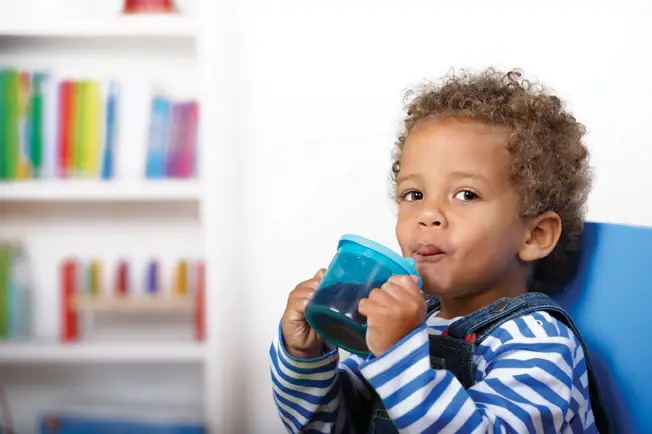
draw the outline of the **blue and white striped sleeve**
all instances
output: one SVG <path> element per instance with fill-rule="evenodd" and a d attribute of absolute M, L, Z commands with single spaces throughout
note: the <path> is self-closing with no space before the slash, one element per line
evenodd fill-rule
<path fill-rule="evenodd" d="M 280 417 L 289 433 L 359 433 L 368 423 L 370 405 L 372 395 L 368 385 L 357 368 L 363 359 L 353 355 L 340 363 L 337 349 L 330 347 L 327 353 L 316 359 L 296 359 L 286 352 L 282 339 L 281 329 L 270 347 L 271 371 L 274 398 Z"/>
<path fill-rule="evenodd" d="M 379 395 L 400 433 L 500 433 L 504 432 L 557 433 L 597 432 L 590 408 L 585 360 L 579 341 L 567 327 L 546 313 L 537 312 L 505 323 L 494 331 L 476 350 L 474 355 L 475 385 L 466 390 L 450 371 L 432 369 L 430 365 L 428 333 L 425 326 L 418 328 L 381 356 L 364 362 L 360 365 L 360 371 Z"/>

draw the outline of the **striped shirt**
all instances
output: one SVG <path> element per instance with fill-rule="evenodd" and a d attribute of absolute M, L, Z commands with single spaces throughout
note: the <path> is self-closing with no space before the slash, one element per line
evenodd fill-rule
<path fill-rule="evenodd" d="M 368 423 L 370 403 L 374 391 L 381 397 L 390 417 L 401 433 L 441 432 L 446 433 L 505 433 L 509 432 L 564 433 L 597 432 L 589 399 L 588 378 L 583 350 L 578 339 L 569 328 L 546 312 L 535 312 L 503 323 L 475 348 L 473 360 L 474 385 L 466 390 L 450 371 L 432 369 L 430 364 L 428 335 L 439 335 L 456 319 L 441 319 L 435 312 L 426 322 L 380 356 L 363 358 L 352 355 L 341 361 L 335 348 L 317 359 L 295 359 L 284 348 L 280 331 L 270 348 L 273 395 L 282 422 L 290 433 L 360 433 Z"/>

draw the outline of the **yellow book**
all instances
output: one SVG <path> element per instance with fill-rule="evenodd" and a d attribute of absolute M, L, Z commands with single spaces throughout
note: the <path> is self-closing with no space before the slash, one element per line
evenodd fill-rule
<path fill-rule="evenodd" d="M 100 97 L 100 86 L 98 82 L 90 81 L 84 82 L 84 90 L 83 94 L 85 101 L 84 107 L 85 111 L 84 117 L 85 123 L 83 127 L 83 144 L 84 148 L 83 153 L 83 171 L 86 175 L 99 176 L 99 158 L 101 142 L 100 131 L 101 108 Z"/>
<path fill-rule="evenodd" d="M 95 260 L 91 262 L 90 271 L 90 283 L 89 288 L 92 295 L 100 295 L 101 279 L 101 264 L 99 260 Z"/>
<path fill-rule="evenodd" d="M 177 266 L 175 288 L 175 294 L 184 296 L 188 294 L 187 281 L 187 262 L 184 260 L 180 260 Z"/>
<path fill-rule="evenodd" d="M 18 117 L 19 139 L 19 144 L 20 148 L 17 171 L 17 179 L 27 179 L 32 177 L 32 165 L 30 160 L 29 143 L 29 139 L 27 135 L 27 130 L 29 107 L 30 89 L 31 85 L 30 81 L 31 79 L 29 73 L 23 72 L 19 74 L 18 93 Z"/>

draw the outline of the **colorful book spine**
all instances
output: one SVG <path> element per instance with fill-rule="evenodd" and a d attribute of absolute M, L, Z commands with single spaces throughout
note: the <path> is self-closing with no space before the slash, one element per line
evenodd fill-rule
<path fill-rule="evenodd" d="M 197 176 L 198 134 L 199 112 L 199 105 L 196 101 L 180 102 L 173 102 L 164 97 L 158 96 L 152 100 L 148 150 L 146 166 L 146 175 L 149 179 L 168 178 L 176 178 L 187 179 Z"/>
<path fill-rule="evenodd" d="M 195 301 L 195 336 L 196 340 L 201 341 L 205 340 L 206 334 L 205 302 L 206 281 L 205 272 L 205 265 L 203 261 L 199 261 L 197 265 L 197 273 Z"/>
<path fill-rule="evenodd" d="M 9 303 L 11 279 L 11 275 L 10 271 L 11 267 L 11 256 L 12 254 L 10 246 L 6 245 L 0 245 L 0 340 L 7 339 L 9 336 L 9 322 L 10 308 Z"/>
<path fill-rule="evenodd" d="M 33 78 L 32 95 L 31 93 L 29 122 L 30 128 L 30 159 L 32 164 L 34 177 L 42 177 L 43 173 L 43 129 L 44 125 L 43 121 L 44 109 L 43 105 L 44 101 L 43 91 L 43 87 L 46 75 L 42 73 L 36 73 Z"/>
<path fill-rule="evenodd" d="M 0 244 L 0 340 L 10 339 L 15 340 L 26 337 L 29 330 L 30 311 L 29 306 L 29 271 L 27 263 L 27 258 L 21 247 L 13 244 Z"/>
<path fill-rule="evenodd" d="M 166 176 L 173 178 L 177 176 L 178 170 L 178 164 L 182 143 L 181 129 L 183 114 L 183 107 L 178 103 L 172 104 L 171 113 L 170 142 L 168 152 L 166 170 Z"/>
<path fill-rule="evenodd" d="M 185 260 L 181 260 L 177 265 L 175 276 L 176 276 L 174 288 L 174 293 L 177 295 L 183 296 L 188 294 L 188 264 Z"/>
<path fill-rule="evenodd" d="M 59 142 L 59 124 L 61 115 L 58 109 L 59 100 L 58 96 L 59 82 L 55 76 L 49 74 L 45 75 L 41 85 L 43 96 L 43 103 L 42 132 L 43 130 L 42 147 L 43 161 L 40 176 L 44 178 L 54 178 L 59 176 L 57 166 L 57 162 Z"/>
<path fill-rule="evenodd" d="M 59 144 L 58 149 L 59 153 L 58 166 L 58 172 L 60 177 L 65 179 L 71 175 L 69 170 L 71 166 L 72 148 L 72 137 L 71 132 L 74 125 L 73 109 L 74 99 L 74 86 L 73 82 L 66 80 L 60 84 L 59 103 Z"/>
<path fill-rule="evenodd" d="M 71 142 L 72 156 L 71 160 L 72 166 L 72 173 L 76 176 L 84 175 L 83 170 L 83 162 L 85 157 L 84 153 L 85 149 L 83 142 L 83 128 L 86 121 L 85 98 L 86 86 L 85 82 L 77 81 L 73 85 L 73 100 L 72 123 L 71 127 L 72 137 Z"/>
<path fill-rule="evenodd" d="M 118 84 L 114 82 L 109 82 L 108 87 L 106 101 L 105 121 L 104 126 L 104 141 L 102 161 L 101 178 L 105 180 L 113 178 L 114 174 L 114 157 L 117 133 L 117 121 L 118 99 L 119 88 Z"/>
<path fill-rule="evenodd" d="M 19 74 L 16 70 L 11 69 L 3 70 L 2 77 L 2 133 L 2 167 L 0 167 L 0 179 L 11 180 L 16 179 L 17 175 L 19 159 L 19 132 L 18 127 L 19 105 L 19 83 L 20 79 Z"/>
<path fill-rule="evenodd" d="M 4 134 L 4 113 L 5 109 L 4 94 L 4 79 L 5 71 L 0 68 L 0 180 L 4 179 L 4 170 L 5 168 L 3 160 L 5 151 Z"/>
<path fill-rule="evenodd" d="M 74 260 L 66 260 L 61 269 L 61 340 L 64 342 L 71 342 L 78 339 L 78 329 L 77 314 L 72 303 L 77 292 L 77 265 Z"/>
<path fill-rule="evenodd" d="M 115 176 L 115 160 L 118 128 L 119 84 L 113 81 L 80 80 L 66 79 L 41 70 L 33 73 L 7 68 L 0 70 L 0 180 L 9 180 L 35 178 L 51 178 L 96 177 L 107 180 Z M 199 104 L 195 101 L 177 102 L 158 95 L 151 102 L 151 116 L 148 142 L 143 144 L 147 151 L 144 169 L 147 179 L 172 178 L 186 178 L 197 177 Z M 142 158 L 138 151 L 135 158 Z"/>
<path fill-rule="evenodd" d="M 183 105 L 183 124 L 181 128 L 181 148 L 179 156 L 178 169 L 177 175 L 182 178 L 189 178 L 194 176 L 194 169 L 195 155 L 197 136 L 197 129 L 199 112 L 199 108 L 197 102 L 190 102 Z"/>
<path fill-rule="evenodd" d="M 9 315 L 9 326 L 8 331 L 10 339 L 19 339 L 27 337 L 29 330 L 29 321 L 30 317 L 29 312 L 29 269 L 26 254 L 20 247 L 15 247 L 12 252 L 11 277 L 8 305 L 10 310 Z"/>
<path fill-rule="evenodd" d="M 84 85 L 84 104 L 85 122 L 82 126 L 83 134 L 83 139 L 82 148 L 84 149 L 82 162 L 83 172 L 88 176 L 96 176 L 99 172 L 99 154 L 101 145 L 100 136 L 100 86 L 98 82 L 88 81 Z"/>
<path fill-rule="evenodd" d="M 100 260 L 93 260 L 90 265 L 88 272 L 89 272 L 89 277 L 88 288 L 90 294 L 96 296 L 100 294 L 101 290 L 101 276 L 102 268 Z"/>
<path fill-rule="evenodd" d="M 168 151 L 170 135 L 170 128 L 171 106 L 170 101 L 163 97 L 157 96 L 152 100 L 151 109 L 151 114 L 149 144 L 146 166 L 146 174 L 147 178 L 154 179 L 164 178 L 166 174 L 166 155 Z"/>
<path fill-rule="evenodd" d="M 18 92 L 18 128 L 19 150 L 17 173 L 16 178 L 22 180 L 27 179 L 32 177 L 31 149 L 30 126 L 29 118 L 30 108 L 31 78 L 30 74 L 26 72 L 19 73 Z"/>
<path fill-rule="evenodd" d="M 121 261 L 118 266 L 116 280 L 116 287 L 115 289 L 116 295 L 122 296 L 126 295 L 130 292 L 129 287 L 130 280 L 129 271 L 129 265 L 127 261 Z"/>
<path fill-rule="evenodd" d="M 146 290 L 148 294 L 155 294 L 159 292 L 159 267 L 157 261 L 151 261 L 148 265 L 147 271 L 147 275 Z"/>

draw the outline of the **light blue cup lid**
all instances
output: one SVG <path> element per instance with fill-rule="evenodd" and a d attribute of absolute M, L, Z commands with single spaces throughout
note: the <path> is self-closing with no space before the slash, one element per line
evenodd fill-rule
<path fill-rule="evenodd" d="M 391 249 L 381 244 L 358 235 L 350 234 L 345 234 L 340 239 L 338 245 L 338 249 L 344 244 L 348 242 L 356 243 L 357 244 L 370 249 L 380 254 L 395 263 L 405 271 L 405 274 L 417 276 L 419 279 L 417 283 L 420 289 L 422 286 L 422 280 L 415 267 L 415 259 L 408 257 L 403 257 Z"/>

